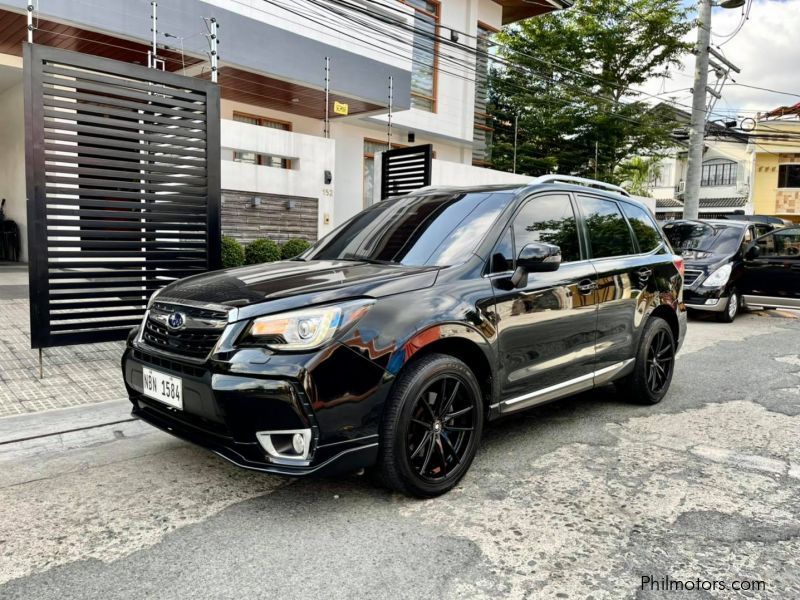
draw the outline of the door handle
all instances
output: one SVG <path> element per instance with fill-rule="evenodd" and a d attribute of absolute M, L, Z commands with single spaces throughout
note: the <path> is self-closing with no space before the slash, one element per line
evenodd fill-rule
<path fill-rule="evenodd" d="M 579 282 L 576 287 L 580 294 L 585 295 L 591 294 L 595 290 L 598 288 L 597 283 L 588 279 L 586 279 Z"/>
<path fill-rule="evenodd" d="M 652 269 L 646 268 L 642 268 L 637 271 L 638 276 L 642 279 L 648 279 L 652 274 Z"/>

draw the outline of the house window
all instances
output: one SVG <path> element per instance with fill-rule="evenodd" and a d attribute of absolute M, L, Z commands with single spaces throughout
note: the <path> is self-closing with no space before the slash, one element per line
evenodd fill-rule
<path fill-rule="evenodd" d="M 736 184 L 737 166 L 736 162 L 726 160 L 717 159 L 704 162 L 702 169 L 701 186 L 730 186 Z"/>
<path fill-rule="evenodd" d="M 439 17 L 439 2 L 428 0 L 403 0 L 404 3 L 414 8 L 414 30 L 412 50 L 411 99 L 411 107 L 435 113 L 436 107 L 436 97 L 438 50 L 438 43 L 436 39 L 438 35 Z"/>
<path fill-rule="evenodd" d="M 800 164 L 785 164 L 779 165 L 778 178 L 778 188 L 800 188 Z"/>
<path fill-rule="evenodd" d="M 233 161 L 238 162 L 271 167 L 285 169 L 291 169 L 292 165 L 290 159 L 247 151 L 233 150 Z"/>
<path fill-rule="evenodd" d="M 472 163 L 476 166 L 489 166 L 491 159 L 491 149 L 492 137 L 494 129 L 492 120 L 487 108 L 489 98 L 488 83 L 489 66 L 490 60 L 489 55 L 492 51 L 494 44 L 491 37 L 497 30 L 479 22 L 477 31 L 476 54 L 475 87 L 473 147 Z"/>
<path fill-rule="evenodd" d="M 367 207 L 373 204 L 374 190 L 374 173 L 375 163 L 374 158 L 376 153 L 388 150 L 389 146 L 387 142 L 369 139 L 364 139 L 363 169 L 363 206 Z M 401 148 L 406 146 L 396 144 L 392 144 L 392 148 Z"/>
<path fill-rule="evenodd" d="M 235 121 L 287 131 L 292 131 L 292 123 L 290 122 L 254 115 L 237 112 L 233 112 L 233 120 Z"/>
<path fill-rule="evenodd" d="M 656 165 L 657 168 L 652 169 L 649 176 L 649 187 L 653 188 L 668 187 L 672 187 L 672 169 L 673 165 L 669 163 L 663 163 Z"/>

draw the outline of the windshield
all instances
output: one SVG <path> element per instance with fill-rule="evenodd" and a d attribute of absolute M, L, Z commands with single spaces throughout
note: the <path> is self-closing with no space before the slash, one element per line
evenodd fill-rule
<path fill-rule="evenodd" d="M 697 222 L 693 223 L 666 224 L 663 229 L 673 248 L 682 253 L 689 251 L 698 251 L 719 254 L 733 254 L 739 248 L 743 229 L 739 227 L 731 227 L 723 225 L 712 225 Z"/>
<path fill-rule="evenodd" d="M 445 266 L 464 262 L 475 249 L 489 228 L 513 198 L 513 194 L 506 192 L 468 193 L 404 197 L 380 202 L 357 215 L 319 242 L 304 258 L 310 260 L 361 260 L 419 266 Z"/>

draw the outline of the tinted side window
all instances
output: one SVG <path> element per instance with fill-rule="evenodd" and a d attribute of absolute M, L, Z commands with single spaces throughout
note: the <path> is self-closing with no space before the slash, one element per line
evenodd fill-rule
<path fill-rule="evenodd" d="M 598 198 L 579 196 L 579 201 L 585 220 L 590 240 L 593 258 L 600 258 L 635 254 L 630 230 L 616 202 Z"/>
<path fill-rule="evenodd" d="M 640 252 L 645 253 L 656 249 L 661 244 L 661 238 L 658 229 L 648 211 L 640 207 L 626 203 L 621 203 L 622 209 L 630 224 L 635 236 L 638 241 Z"/>
<path fill-rule="evenodd" d="M 514 269 L 514 263 L 515 257 L 511 229 L 508 228 L 500 239 L 492 252 L 490 268 L 490 273 L 500 273 L 512 270 Z"/>
<path fill-rule="evenodd" d="M 568 262 L 580 260 L 580 249 L 576 222 L 569 196 L 565 194 L 536 196 L 527 201 L 515 218 L 513 223 L 516 252 L 520 251 L 526 244 L 533 242 L 541 242 L 553 244 L 560 247 L 562 256 L 562 262 Z"/>
<path fill-rule="evenodd" d="M 800 257 L 800 229 L 794 228 L 776 231 L 770 235 L 765 236 L 757 240 L 761 257 Z"/>

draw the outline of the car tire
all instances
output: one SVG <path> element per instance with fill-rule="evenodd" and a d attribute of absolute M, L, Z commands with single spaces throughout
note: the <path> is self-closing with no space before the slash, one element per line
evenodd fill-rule
<path fill-rule="evenodd" d="M 741 307 L 741 300 L 737 290 L 732 288 L 728 300 L 723 310 L 717 314 L 717 320 L 723 323 L 732 323 L 738 314 Z"/>
<path fill-rule="evenodd" d="M 659 317 L 651 317 L 647 322 L 641 335 L 635 361 L 633 372 L 627 376 L 615 382 L 618 389 L 629 401 L 638 404 L 653 405 L 659 403 L 668 392 L 674 371 L 675 357 L 677 349 L 672 329 L 666 321 Z M 662 372 L 652 364 L 653 357 L 658 357 L 658 362 Z"/>
<path fill-rule="evenodd" d="M 429 354 L 411 363 L 400 374 L 387 401 L 380 430 L 380 448 L 375 473 L 380 481 L 392 490 L 420 498 L 431 498 L 445 493 L 454 487 L 466 473 L 474 458 L 480 441 L 484 419 L 484 414 L 481 390 L 475 375 L 465 363 L 454 357 L 442 354 Z"/>

